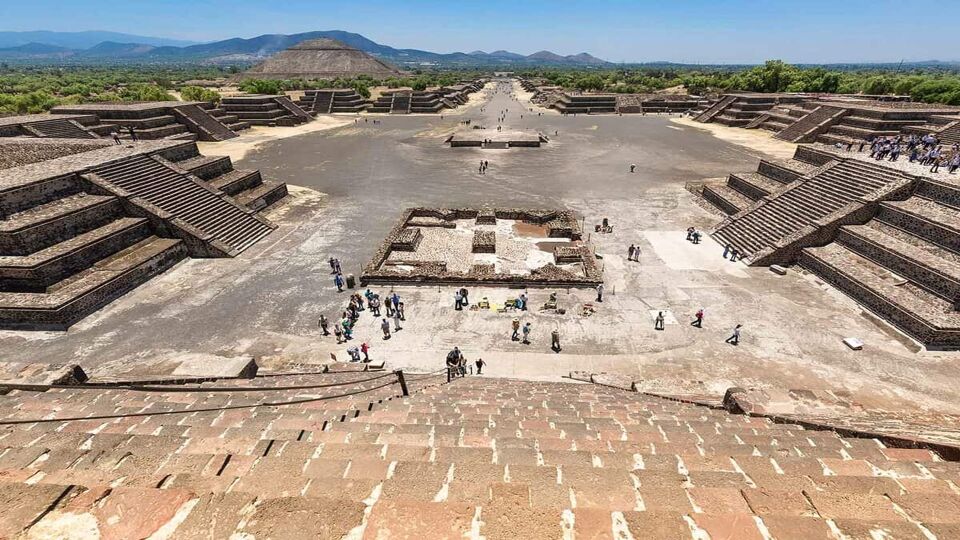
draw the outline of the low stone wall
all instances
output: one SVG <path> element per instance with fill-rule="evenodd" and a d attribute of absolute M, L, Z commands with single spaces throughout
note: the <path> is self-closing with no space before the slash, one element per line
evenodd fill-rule
<path fill-rule="evenodd" d="M 394 251 L 404 251 L 411 252 L 415 251 L 423 237 L 422 232 L 418 229 L 407 228 L 402 230 L 397 236 L 391 244 L 391 249 Z"/>

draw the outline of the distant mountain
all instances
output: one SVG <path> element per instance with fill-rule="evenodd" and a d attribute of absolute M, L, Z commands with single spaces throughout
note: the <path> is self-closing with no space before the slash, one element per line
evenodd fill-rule
<path fill-rule="evenodd" d="M 408 69 L 426 66 L 461 67 L 488 67 L 508 65 L 534 66 L 542 65 L 602 66 L 607 63 L 588 54 L 562 56 L 546 51 L 527 56 L 504 50 L 498 50 L 488 54 L 483 51 L 439 53 L 414 49 L 399 49 L 377 43 L 359 34 L 337 30 L 308 32 L 290 35 L 280 34 L 267 34 L 251 38 L 234 38 L 215 42 L 180 46 L 170 45 L 170 40 L 100 32 L 63 33 L 43 32 L 21 33 L 0 31 L 0 44 L 4 35 L 44 34 L 59 42 L 37 40 L 33 45 L 48 45 L 58 47 L 63 50 L 43 52 L 19 51 L 0 52 L 0 57 L 30 61 L 69 58 L 70 62 L 93 63 L 173 63 L 196 62 L 227 64 L 257 63 L 274 54 L 306 40 L 322 38 L 332 38 L 393 64 Z M 67 36 L 76 41 L 80 33 L 87 39 L 91 34 L 100 35 L 106 34 L 123 36 L 130 39 L 105 39 L 82 46 L 61 45 Z"/>
<path fill-rule="evenodd" d="M 172 46 L 181 47 L 195 44 L 196 42 L 104 31 L 58 32 L 57 31 L 25 31 L 24 32 L 0 31 L 0 48 L 9 48 L 34 43 L 38 43 L 57 46 L 70 49 L 87 49 L 105 41 L 110 41 L 128 43 L 141 43 L 156 46 Z"/>
<path fill-rule="evenodd" d="M 74 55 L 74 51 L 70 49 L 53 45 L 38 43 L 29 43 L 12 47 L 0 48 L 0 58 L 63 58 Z"/>

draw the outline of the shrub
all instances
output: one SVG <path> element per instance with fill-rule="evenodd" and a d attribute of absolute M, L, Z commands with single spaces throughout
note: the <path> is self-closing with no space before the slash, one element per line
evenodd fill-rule
<path fill-rule="evenodd" d="M 216 91 L 196 86 L 186 86 L 181 89 L 181 96 L 184 101 L 198 101 L 219 103 L 221 99 L 221 95 Z"/>

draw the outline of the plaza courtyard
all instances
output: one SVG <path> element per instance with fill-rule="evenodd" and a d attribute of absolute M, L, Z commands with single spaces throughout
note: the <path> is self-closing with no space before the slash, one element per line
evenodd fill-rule
<path fill-rule="evenodd" d="M 694 123 L 674 115 L 567 115 L 535 106 L 516 81 L 490 83 L 455 112 L 443 115 L 339 115 L 325 119 L 321 129 L 277 128 L 290 136 L 263 136 L 263 130 L 202 148 L 208 155 L 231 154 L 238 165 L 287 184 L 291 195 L 264 215 L 280 227 L 234 259 L 188 259 L 62 332 L 0 331 L 0 350 L 6 362 L 78 363 L 91 375 L 135 374 L 188 354 L 201 353 L 223 357 L 253 356 L 263 366 L 277 367 L 347 360 L 346 346 L 320 334 L 318 316 L 339 319 L 351 291 L 338 294 L 327 259 L 340 258 L 345 273 L 358 277 L 406 208 L 545 208 L 571 210 L 582 217 L 585 238 L 595 247 L 606 290 L 601 304 L 592 288 L 515 288 L 468 285 L 472 304 L 485 297 L 495 309 L 524 292 L 529 298 L 528 311 L 454 310 L 454 286 L 370 285 L 376 293 L 397 292 L 406 304 L 406 321 L 390 340 L 381 339 L 380 321 L 363 311 L 352 344 L 369 343 L 371 357 L 392 369 L 432 370 L 441 367 L 447 351 L 458 345 L 470 362 L 482 356 L 490 375 L 554 381 L 577 370 L 625 375 L 655 387 L 697 389 L 716 394 L 731 386 L 825 390 L 871 410 L 958 412 L 957 353 L 925 350 L 887 324 L 864 312 L 855 302 L 794 266 L 784 275 L 722 258 L 723 247 L 707 235 L 699 245 L 684 240 L 688 226 L 704 232 L 724 218 L 692 195 L 688 185 L 755 168 L 760 158 L 789 158 L 796 146 L 753 131 Z M 467 120 L 493 137 L 502 110 L 505 129 L 543 133 L 550 141 L 537 148 L 451 148 L 443 141 Z M 533 323 L 530 344 L 510 340 L 511 320 Z M 738 347 L 724 342 L 736 324 L 744 325 Z M 564 313 L 539 310 L 553 292 Z M 850 350 L 842 341 L 849 336 L 863 340 L 863 350 Z M 558 330 L 563 350 L 550 351 L 550 333 Z M 630 244 L 640 247 L 639 262 L 626 261 Z M 691 326 L 695 311 L 706 311 L 702 329 Z M 662 310 L 666 322 L 664 331 L 654 331 L 654 319 Z M 613 232 L 593 232 L 605 217 Z M 490 162 L 484 175 L 477 172 L 481 159 Z"/>

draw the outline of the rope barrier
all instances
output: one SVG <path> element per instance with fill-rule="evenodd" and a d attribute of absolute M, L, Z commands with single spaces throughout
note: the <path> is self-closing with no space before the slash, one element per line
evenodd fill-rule
<path fill-rule="evenodd" d="M 395 372 L 388 372 L 371 378 L 334 383 L 264 387 L 188 387 L 137 385 L 114 385 L 108 386 L 82 385 L 50 385 L 45 388 L 64 389 L 96 389 L 100 390 L 109 389 L 125 390 L 146 392 L 197 393 L 209 392 L 213 393 L 220 392 L 261 392 L 326 388 L 364 383 L 381 379 L 387 377 L 396 376 Z"/>
<path fill-rule="evenodd" d="M 23 420 L 0 420 L 0 425 L 18 425 L 39 423 L 63 422 L 89 420 L 107 420 L 123 418 L 130 418 L 204 412 L 212 412 L 272 406 L 278 407 L 329 400 L 358 395 L 387 387 L 398 383 L 398 381 L 393 381 L 367 389 L 331 396 L 305 398 L 281 402 L 264 402 L 252 404 L 223 406 L 173 411 L 163 411 L 89 416 L 85 417 L 50 418 Z"/>

